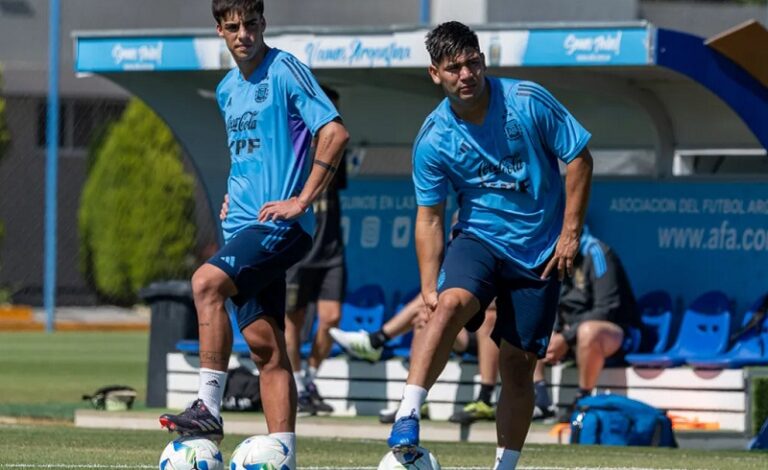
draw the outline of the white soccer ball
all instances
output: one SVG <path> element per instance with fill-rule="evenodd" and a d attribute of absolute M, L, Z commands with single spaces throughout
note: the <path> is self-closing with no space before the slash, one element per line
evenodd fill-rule
<path fill-rule="evenodd" d="M 230 470 L 244 470 L 248 469 L 271 470 L 294 470 L 293 456 L 289 454 L 289 449 L 279 440 L 273 437 L 260 435 L 249 437 L 238 445 L 232 456 L 230 466 Z"/>
<path fill-rule="evenodd" d="M 166 446 L 160 457 L 159 464 L 159 470 L 224 470 L 224 464 L 222 455 L 215 443 L 208 439 L 196 437 L 182 437 L 171 442 Z"/>
<path fill-rule="evenodd" d="M 414 452 L 406 453 L 395 453 L 391 451 L 386 454 L 380 462 L 378 466 L 378 470 L 440 470 L 441 466 L 435 456 L 426 449 L 421 447 L 417 447 Z"/>

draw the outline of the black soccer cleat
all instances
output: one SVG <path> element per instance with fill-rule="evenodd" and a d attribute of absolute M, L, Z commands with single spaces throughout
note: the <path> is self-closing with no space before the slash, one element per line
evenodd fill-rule
<path fill-rule="evenodd" d="M 297 404 L 297 410 L 300 416 L 313 416 L 317 414 L 317 410 L 309 393 L 305 391 L 299 394 Z"/>
<path fill-rule="evenodd" d="M 223 438 L 223 420 L 214 416 L 201 399 L 197 399 L 188 408 L 178 415 L 168 414 L 161 415 L 159 419 L 161 426 L 171 432 L 177 432 L 180 436 L 187 437 L 204 437 L 214 441 L 220 442 Z"/>
<path fill-rule="evenodd" d="M 307 386 L 307 390 L 313 406 L 314 406 L 315 412 L 324 413 L 333 413 L 334 409 L 331 405 L 325 402 L 325 401 L 319 393 L 315 384 L 310 382 Z"/>

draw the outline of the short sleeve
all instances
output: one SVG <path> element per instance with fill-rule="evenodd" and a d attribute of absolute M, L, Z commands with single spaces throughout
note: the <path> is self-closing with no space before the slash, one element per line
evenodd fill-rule
<path fill-rule="evenodd" d="M 227 85 L 230 75 L 229 73 L 217 86 L 216 91 L 216 99 L 219 111 L 226 122 L 226 115 L 225 111 L 227 102 L 230 98 L 229 88 Z"/>
<path fill-rule="evenodd" d="M 544 88 L 537 84 L 530 82 L 521 82 L 518 87 L 517 96 L 528 98 L 528 109 L 533 123 L 544 146 L 554 156 L 567 163 L 573 160 L 586 146 L 592 136 L 570 113 L 557 99 Z"/>
<path fill-rule="evenodd" d="M 416 139 L 413 152 L 413 170 L 412 175 L 415 188 L 416 201 L 418 206 L 433 206 L 442 202 L 447 198 L 449 182 L 439 162 L 439 156 L 438 149 L 433 145 L 430 133 L 435 123 L 430 119 L 425 124 Z"/>
<path fill-rule="evenodd" d="M 339 117 L 338 111 L 319 85 L 309 69 L 294 57 L 290 55 L 284 55 L 280 60 L 283 67 L 284 86 L 288 95 L 288 101 L 301 117 L 307 127 L 313 135 L 322 127 L 329 122 Z"/>

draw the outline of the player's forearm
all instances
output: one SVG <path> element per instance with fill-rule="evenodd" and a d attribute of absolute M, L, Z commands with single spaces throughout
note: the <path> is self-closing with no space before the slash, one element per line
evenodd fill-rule
<path fill-rule="evenodd" d="M 561 236 L 566 235 L 570 237 L 578 239 L 581 232 L 585 217 L 589 199 L 591 186 L 593 163 L 591 155 L 586 147 L 579 155 L 567 165 L 566 180 L 565 184 L 566 190 L 566 204 L 562 229 Z"/>
<path fill-rule="evenodd" d="M 417 215 L 415 230 L 415 239 L 416 249 L 421 281 L 421 288 L 422 292 L 428 292 L 437 290 L 437 280 L 444 247 L 444 240 L 442 218 L 435 215 L 422 215 L 420 207 L 420 211 Z"/>
<path fill-rule="evenodd" d="M 342 158 L 343 152 L 349 139 L 349 134 L 341 123 L 334 121 L 325 125 L 318 133 L 316 150 L 311 172 L 303 189 L 298 197 L 299 201 L 304 207 L 308 207 L 327 187 L 334 177 Z"/>

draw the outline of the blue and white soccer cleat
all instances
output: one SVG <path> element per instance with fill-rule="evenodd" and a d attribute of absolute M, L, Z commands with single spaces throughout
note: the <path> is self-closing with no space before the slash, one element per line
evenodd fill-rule
<path fill-rule="evenodd" d="M 387 442 L 389 447 L 395 452 L 401 453 L 408 452 L 415 448 L 419 445 L 419 428 L 420 430 L 419 420 L 414 412 L 410 415 L 396 420 L 393 426 Z"/>

